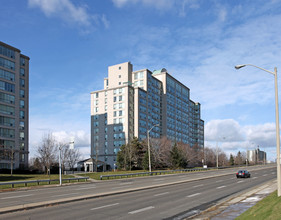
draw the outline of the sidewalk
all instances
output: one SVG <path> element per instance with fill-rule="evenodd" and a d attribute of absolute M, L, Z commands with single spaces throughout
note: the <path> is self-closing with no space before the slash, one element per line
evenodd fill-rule
<path fill-rule="evenodd" d="M 234 219 L 253 206 L 259 201 L 261 200 L 277 189 L 277 185 L 276 180 L 268 182 L 267 183 L 246 193 L 239 195 L 238 196 L 227 201 L 222 202 L 204 211 L 199 215 L 192 218 L 190 219 L 199 220 L 232 220 Z"/>

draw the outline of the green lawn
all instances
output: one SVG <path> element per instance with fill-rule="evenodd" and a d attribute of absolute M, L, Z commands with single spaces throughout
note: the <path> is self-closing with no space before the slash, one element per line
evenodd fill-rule
<path fill-rule="evenodd" d="M 277 197 L 277 191 L 276 191 L 271 194 L 262 200 L 260 201 L 254 206 L 249 209 L 241 215 L 235 219 L 238 220 L 277 220 L 281 219 L 281 197 Z"/>

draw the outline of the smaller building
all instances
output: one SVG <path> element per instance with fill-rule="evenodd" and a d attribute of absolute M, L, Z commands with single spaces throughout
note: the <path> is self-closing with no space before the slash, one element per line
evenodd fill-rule
<path fill-rule="evenodd" d="M 261 164 L 266 163 L 267 160 L 266 153 L 265 151 L 261 151 L 258 145 L 257 149 L 252 150 L 248 150 L 247 153 L 247 159 L 249 163 L 256 164 Z"/>
<path fill-rule="evenodd" d="M 106 171 L 110 169 L 109 164 L 108 166 L 105 162 L 98 160 L 96 164 L 96 160 L 92 158 L 89 158 L 78 162 L 77 165 L 77 171 L 94 172 L 96 170 L 102 172 L 102 171 Z M 97 168 L 96 166 L 97 163 Z"/>

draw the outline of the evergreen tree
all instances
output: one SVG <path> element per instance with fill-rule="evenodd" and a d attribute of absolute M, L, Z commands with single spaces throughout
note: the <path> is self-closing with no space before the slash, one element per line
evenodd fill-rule
<path fill-rule="evenodd" d="M 230 166 L 233 166 L 234 164 L 234 158 L 232 154 L 230 154 L 230 158 L 229 162 Z"/>
<path fill-rule="evenodd" d="M 170 152 L 170 156 L 171 160 L 172 168 L 185 168 L 187 166 L 187 162 L 183 155 L 183 152 L 182 151 L 178 149 L 177 144 L 175 143 Z"/>

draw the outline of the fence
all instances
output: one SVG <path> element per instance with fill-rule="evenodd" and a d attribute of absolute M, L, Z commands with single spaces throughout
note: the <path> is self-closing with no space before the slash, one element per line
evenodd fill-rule
<path fill-rule="evenodd" d="M 118 178 L 127 177 L 127 178 L 131 176 L 140 176 L 155 175 L 159 175 L 171 173 L 191 172 L 200 171 L 204 171 L 212 169 L 215 169 L 213 168 L 200 168 L 196 169 L 185 169 L 177 170 L 159 171 L 148 172 L 132 173 L 124 174 L 102 175 L 100 176 L 100 180 L 102 180 L 104 178 L 110 179 L 111 178 Z"/>
<path fill-rule="evenodd" d="M 25 187 L 28 186 L 29 183 L 30 185 L 36 183 L 38 185 L 40 185 L 40 183 L 46 183 L 51 184 L 51 182 L 59 182 L 59 179 L 47 179 L 45 180 L 38 180 L 22 181 L 16 181 L 4 182 L 0 182 L 0 186 L 7 185 L 11 185 L 11 186 L 13 189 L 15 185 L 19 184 L 23 184 Z M 78 178 L 70 178 L 62 179 L 63 182 L 68 181 L 68 182 L 77 180 L 78 183 L 81 179 L 82 180 L 88 181 L 86 180 L 90 178 L 88 177 L 80 177 Z"/>

